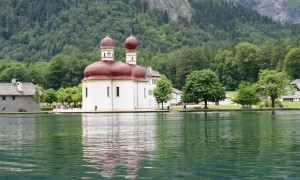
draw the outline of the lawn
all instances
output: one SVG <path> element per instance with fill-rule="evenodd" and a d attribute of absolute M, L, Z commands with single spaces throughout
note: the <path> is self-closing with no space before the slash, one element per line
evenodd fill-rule
<path fill-rule="evenodd" d="M 242 107 L 241 105 L 237 105 L 231 104 L 229 105 L 208 105 L 208 109 L 241 109 Z M 187 105 L 187 110 L 193 110 L 200 109 L 204 109 L 204 105 L 200 104 L 202 105 Z M 173 110 L 183 110 L 183 106 L 171 106 L 170 109 Z"/>
<path fill-rule="evenodd" d="M 234 104 L 226 105 L 214 105 L 210 104 L 212 105 L 208 105 L 208 109 L 242 109 L 242 107 L 243 106 Z M 287 108 L 300 108 L 300 102 L 282 102 L 283 106 Z M 204 108 L 204 105 L 200 104 L 198 105 L 187 105 L 187 110 L 191 110 L 202 109 Z M 170 110 L 183 110 L 183 106 L 172 106 L 171 105 Z M 259 108 L 259 106 L 253 105 L 252 108 Z M 167 108 L 166 106 L 165 108 Z"/>
<path fill-rule="evenodd" d="M 281 103 L 285 106 L 283 107 L 292 108 L 300 108 L 300 102 L 283 102 Z"/>

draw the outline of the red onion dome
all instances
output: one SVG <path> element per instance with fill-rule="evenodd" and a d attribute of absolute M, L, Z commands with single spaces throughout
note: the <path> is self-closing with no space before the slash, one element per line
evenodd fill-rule
<path fill-rule="evenodd" d="M 111 68 L 111 73 L 112 77 L 120 79 L 130 79 L 132 74 L 132 71 L 129 65 L 129 64 L 121 62 L 122 61 L 115 61 L 115 62 Z"/>
<path fill-rule="evenodd" d="M 145 69 L 143 67 L 136 65 L 131 65 L 132 71 L 132 75 L 135 80 L 140 81 L 144 81 L 146 80 L 146 76 Z"/>
<path fill-rule="evenodd" d="M 111 73 L 110 70 L 111 65 L 105 61 L 97 61 L 87 66 L 84 71 L 84 78 L 96 77 L 101 78 L 105 77 L 105 78 L 109 77 Z"/>
<path fill-rule="evenodd" d="M 98 61 L 91 64 L 85 68 L 84 73 L 84 78 L 85 80 L 89 79 L 96 80 L 108 80 L 114 79 L 118 80 L 118 79 L 122 80 L 127 79 L 132 79 L 132 71 L 131 67 L 127 64 L 120 61 L 107 61 L 101 60 L 103 61 Z"/>
<path fill-rule="evenodd" d="M 100 46 L 100 48 L 114 48 L 114 41 L 108 36 L 107 36 L 101 41 Z"/>
<path fill-rule="evenodd" d="M 138 44 L 138 42 L 135 37 L 132 36 L 128 37 L 125 41 L 125 45 L 126 49 L 136 49 Z"/>

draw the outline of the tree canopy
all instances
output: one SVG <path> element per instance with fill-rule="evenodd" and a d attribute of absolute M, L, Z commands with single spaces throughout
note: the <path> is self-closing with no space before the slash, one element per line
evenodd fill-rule
<path fill-rule="evenodd" d="M 10 82 L 13 77 L 23 82 L 33 82 L 47 89 L 51 88 L 56 89 L 77 86 L 83 78 L 83 71 L 88 64 L 100 59 L 100 52 L 98 46 L 100 40 L 108 34 L 115 40 L 115 60 L 125 61 L 125 54 L 124 41 L 131 33 L 139 40 L 138 52 L 138 64 L 144 66 L 150 66 L 170 79 L 175 88 L 180 89 L 184 86 L 187 75 L 196 70 L 210 69 L 216 73 L 226 90 L 235 90 L 242 81 L 257 82 L 260 68 L 280 71 L 285 70 L 292 78 L 298 78 L 298 62 L 296 49 L 300 47 L 300 36 L 299 25 L 291 26 L 274 22 L 269 18 L 261 15 L 250 9 L 224 1 L 214 0 L 189 0 L 191 11 L 191 20 L 180 17 L 175 21 L 170 20 L 167 12 L 151 8 L 149 1 L 135 0 L 128 0 L 124 1 L 118 0 L 111 1 L 103 0 L 38 1 L 28 0 L 1 0 L 0 5 L 0 82 Z"/>
<path fill-rule="evenodd" d="M 187 103 L 193 103 L 191 102 L 199 103 L 200 101 L 204 101 L 206 110 L 207 108 L 207 103 L 208 101 L 215 102 L 226 99 L 225 90 L 225 89 L 221 84 L 217 76 L 214 72 L 208 69 L 204 69 L 206 70 L 200 70 L 194 71 L 190 74 L 187 77 L 185 85 L 183 89 L 183 101 Z"/>
<path fill-rule="evenodd" d="M 54 89 L 50 88 L 50 89 L 45 90 L 45 95 L 44 102 L 49 103 L 50 105 L 57 100 L 57 98 L 56 91 Z"/>
<path fill-rule="evenodd" d="M 291 82 L 289 76 L 284 72 L 279 72 L 275 70 L 261 70 L 259 74 L 259 79 L 258 84 L 261 89 L 263 89 L 266 95 L 270 96 L 273 109 L 274 107 L 275 109 L 275 100 L 286 93 L 290 86 L 291 86 L 290 83 Z"/>
<path fill-rule="evenodd" d="M 163 105 L 164 101 L 165 103 L 171 99 L 172 87 L 171 81 L 167 79 L 165 75 L 162 75 L 159 80 L 156 81 L 156 86 L 154 90 L 153 91 L 154 96 L 157 102 L 162 104 L 162 108 L 163 110 Z"/>
<path fill-rule="evenodd" d="M 242 81 L 239 85 L 237 91 L 237 95 L 233 100 L 233 102 L 240 104 L 244 107 L 242 108 L 250 107 L 251 109 L 251 105 L 252 105 L 256 104 L 260 102 L 260 98 L 257 94 L 257 85 L 255 84 L 251 84 L 250 82 Z"/>
<path fill-rule="evenodd" d="M 290 77 L 296 79 L 300 78 L 300 71 L 299 73 L 300 65 L 300 47 L 298 47 L 290 50 L 287 54 L 284 60 L 284 69 Z"/>
<path fill-rule="evenodd" d="M 239 42 L 245 41 L 258 43 L 268 39 L 287 38 L 299 34 L 297 27 L 279 24 L 251 9 L 225 1 L 215 0 L 189 0 L 191 16 L 191 19 L 180 17 L 175 21 L 171 21 L 168 12 L 156 9 L 152 7 L 149 1 L 137 0 L 116 0 L 112 1 L 104 0 L 71 0 L 67 1 L 55 0 L 48 1 L 25 0 L 1 0 L 0 7 L 1 12 L 0 17 L 0 59 L 8 57 L 18 61 L 23 61 L 27 60 L 36 61 L 48 61 L 56 55 L 62 52 L 64 46 L 69 45 L 79 48 L 85 52 L 90 52 L 94 50 L 99 42 L 106 34 L 113 35 L 117 46 L 121 48 L 125 39 L 131 34 L 142 40 L 138 47 L 144 51 L 151 52 L 167 53 L 185 47 L 193 48 L 208 43 L 217 45 L 227 43 L 228 41 Z"/>

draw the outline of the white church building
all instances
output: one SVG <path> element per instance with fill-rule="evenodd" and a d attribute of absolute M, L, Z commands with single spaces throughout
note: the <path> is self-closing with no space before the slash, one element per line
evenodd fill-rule
<path fill-rule="evenodd" d="M 132 36 L 128 37 L 125 42 L 126 52 L 126 63 L 114 60 L 114 42 L 108 35 L 100 42 L 101 56 L 101 60 L 95 62 L 87 66 L 84 71 L 84 78 L 82 81 L 82 111 L 107 111 L 130 110 L 159 107 L 153 95 L 153 90 L 155 87 L 155 81 L 160 78 L 160 74 L 157 71 L 137 65 L 137 55 L 136 50 L 138 43 L 136 39 Z"/>

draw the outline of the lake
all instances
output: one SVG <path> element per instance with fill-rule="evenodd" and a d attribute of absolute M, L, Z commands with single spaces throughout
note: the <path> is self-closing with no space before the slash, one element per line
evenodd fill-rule
<path fill-rule="evenodd" d="M 274 112 L 217 112 L 207 113 L 203 112 L 185 113 L 176 112 L 166 113 L 139 113 L 101 114 L 59 114 L 37 115 L 0 115 L 0 179 L 129 179 L 300 179 L 300 111 L 276 111 Z"/>

